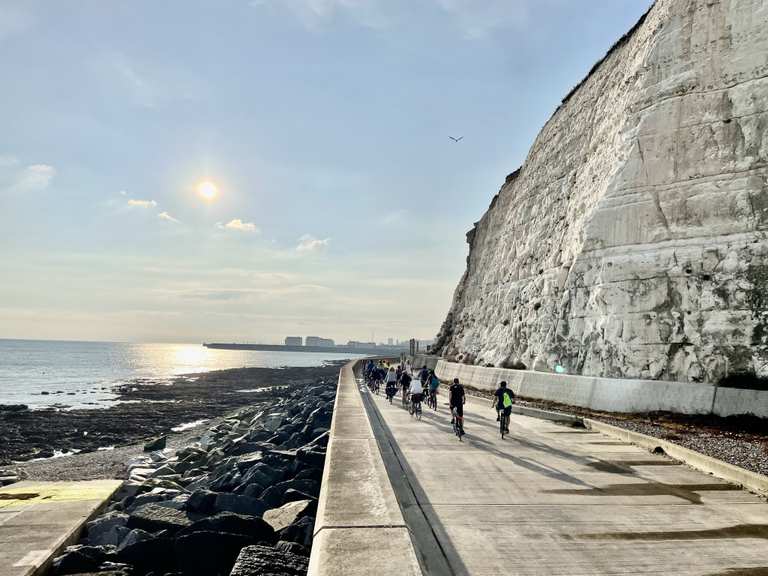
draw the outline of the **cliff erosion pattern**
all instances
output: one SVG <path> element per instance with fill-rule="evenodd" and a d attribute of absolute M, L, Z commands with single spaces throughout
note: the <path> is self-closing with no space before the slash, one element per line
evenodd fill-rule
<path fill-rule="evenodd" d="M 567 373 L 599 376 L 715 382 L 732 375 L 768 375 L 768 28 L 768 0 L 657 0 L 656 4 L 567 97 L 537 137 L 522 168 L 509 176 L 487 211 L 468 236 L 470 247 L 467 269 L 456 290 L 452 307 L 438 337 L 437 347 L 447 359 L 468 363 L 547 370 L 562 366 Z"/>

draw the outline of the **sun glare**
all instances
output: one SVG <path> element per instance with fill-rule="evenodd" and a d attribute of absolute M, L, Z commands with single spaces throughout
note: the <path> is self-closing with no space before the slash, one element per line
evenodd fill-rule
<path fill-rule="evenodd" d="M 211 181 L 207 180 L 200 182 L 197 186 L 197 191 L 200 196 L 206 200 L 211 201 L 215 199 L 218 195 L 219 191 L 217 185 Z"/>

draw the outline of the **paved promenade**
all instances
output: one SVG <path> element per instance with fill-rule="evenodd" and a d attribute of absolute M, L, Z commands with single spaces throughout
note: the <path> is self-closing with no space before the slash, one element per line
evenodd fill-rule
<path fill-rule="evenodd" d="M 666 574 L 670 575 L 745 576 L 768 575 L 768 504 L 759 497 L 666 458 L 595 432 L 568 428 L 546 421 L 513 414 L 510 437 L 500 440 L 495 415 L 488 402 L 470 398 L 465 410 L 467 435 L 462 443 L 451 433 L 450 418 L 443 394 L 437 414 L 425 408 L 423 419 L 415 422 L 401 407 L 398 396 L 391 406 L 382 396 L 372 396 L 362 387 L 366 405 L 392 482 L 426 574 L 523 575 Z"/>
<path fill-rule="evenodd" d="M 43 573 L 56 553 L 76 539 L 84 523 L 101 508 L 123 482 L 113 480 L 98 480 L 79 482 L 20 482 L 0 489 L 0 576 L 29 576 Z"/>

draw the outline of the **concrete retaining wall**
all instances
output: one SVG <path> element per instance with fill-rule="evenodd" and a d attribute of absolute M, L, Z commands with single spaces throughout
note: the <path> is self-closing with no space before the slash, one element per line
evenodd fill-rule
<path fill-rule="evenodd" d="M 525 397 L 548 400 L 591 409 L 618 412 L 635 412 L 666 411 L 689 414 L 715 414 L 721 416 L 749 414 L 768 418 L 768 391 L 750 390 L 717 387 L 712 385 L 681 382 L 601 378 L 476 366 L 449 362 L 435 357 L 415 357 L 413 364 L 419 366 L 432 363 L 439 378 L 448 381 L 458 377 L 463 384 L 484 390 L 495 390 L 500 380 L 506 380 L 516 393 Z"/>
<path fill-rule="evenodd" d="M 323 477 L 308 576 L 376 576 L 380 575 L 415 576 L 422 574 L 410 536 L 390 482 L 353 373 L 354 362 L 350 362 L 341 369 Z"/>

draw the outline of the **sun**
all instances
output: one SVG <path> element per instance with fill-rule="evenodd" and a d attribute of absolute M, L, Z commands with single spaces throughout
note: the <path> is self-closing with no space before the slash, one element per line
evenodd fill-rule
<path fill-rule="evenodd" d="M 215 200 L 219 193 L 219 189 L 215 183 L 209 180 L 205 180 L 200 182 L 197 186 L 197 191 L 199 195 L 207 201 L 211 201 Z"/>

